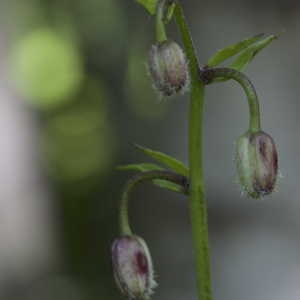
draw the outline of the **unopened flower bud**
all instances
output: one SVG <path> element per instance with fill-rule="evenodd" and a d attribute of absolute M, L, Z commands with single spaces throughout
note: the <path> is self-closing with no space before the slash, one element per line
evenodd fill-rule
<path fill-rule="evenodd" d="M 236 147 L 236 158 L 238 175 L 241 184 L 248 195 L 254 198 L 258 198 L 270 194 L 274 189 L 276 182 L 278 170 L 278 157 L 275 144 L 271 136 L 261 131 L 255 133 L 247 132 L 238 139 Z"/>
<path fill-rule="evenodd" d="M 155 87 L 163 96 L 171 96 L 177 93 L 185 91 L 189 85 L 189 77 L 188 66 L 186 58 L 184 53 L 181 47 L 176 43 L 172 41 L 168 40 L 152 46 L 149 52 L 149 58 L 148 62 L 149 70 L 151 76 Z"/>
<path fill-rule="evenodd" d="M 118 286 L 122 293 L 129 297 L 129 299 L 148 299 L 153 292 L 153 288 L 156 288 L 156 283 L 153 278 L 153 269 L 151 257 L 147 246 L 142 238 L 135 236 L 122 236 L 122 237 L 115 239 L 112 246 L 112 260 L 114 276 Z"/>

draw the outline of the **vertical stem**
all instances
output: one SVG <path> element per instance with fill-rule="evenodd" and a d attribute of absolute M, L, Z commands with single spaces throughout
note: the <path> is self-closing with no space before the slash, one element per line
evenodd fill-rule
<path fill-rule="evenodd" d="M 208 236 L 207 207 L 204 192 L 203 163 L 203 121 L 204 93 L 203 84 L 198 82 L 192 85 L 189 119 L 189 155 L 190 177 L 190 194 L 189 201 L 192 230 L 196 258 L 197 270 L 197 277 L 198 291 L 201 300 L 211 300 L 212 298 L 210 271 L 210 261 Z"/>
<path fill-rule="evenodd" d="M 162 42 L 168 39 L 167 38 L 167 37 L 165 29 L 165 25 L 163 20 L 164 16 L 165 0 L 160 0 L 157 5 L 156 20 L 156 38 L 157 42 Z"/>
<path fill-rule="evenodd" d="M 207 210 L 204 192 L 203 167 L 202 161 L 203 151 L 202 153 L 203 146 L 202 142 L 203 130 L 204 91 L 204 85 L 199 79 L 197 58 L 190 34 L 184 16 L 182 8 L 177 3 L 175 11 L 175 17 L 181 33 L 186 52 L 188 58 L 191 78 L 191 96 L 189 118 L 189 156 L 190 178 L 190 192 L 189 203 L 193 242 L 196 259 L 197 282 L 198 296 L 199 300 L 212 300 L 212 296 L 210 272 L 210 261 L 208 237 Z"/>

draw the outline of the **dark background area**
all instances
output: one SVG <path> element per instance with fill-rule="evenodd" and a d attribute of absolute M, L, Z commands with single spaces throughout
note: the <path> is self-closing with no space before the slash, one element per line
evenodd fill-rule
<path fill-rule="evenodd" d="M 161 101 L 152 89 L 145 65 L 148 49 L 154 41 L 154 21 L 134 0 L 0 0 L 0 257 L 0 299 L 7 300 L 64 299 L 81 300 L 104 299 L 123 299 L 114 284 L 110 262 L 110 246 L 113 239 L 118 236 L 117 209 L 122 187 L 130 175 L 115 170 L 116 165 L 149 160 L 131 147 L 132 141 L 168 153 L 187 163 L 187 129 L 188 97 L 183 96 Z M 263 129 L 274 137 L 277 144 L 282 177 L 274 194 L 258 202 L 241 195 L 241 189 L 237 183 L 234 162 L 234 141 L 247 129 L 248 115 L 246 98 L 239 86 L 232 82 L 207 87 L 205 123 L 205 173 L 208 203 L 213 285 L 215 300 L 287 300 L 298 300 L 300 296 L 299 280 L 300 276 L 300 206 L 298 194 L 299 182 L 299 86 L 300 6 L 299 1 L 276 0 L 272 1 L 191 1 L 182 1 L 200 59 L 203 64 L 216 50 L 257 33 L 281 33 L 280 38 L 256 57 L 246 71 L 256 87 L 261 103 Z M 131 222 L 136 233 L 144 237 L 151 251 L 159 285 L 153 300 L 196 299 L 194 264 L 187 203 L 184 197 L 144 184 L 134 193 L 130 208 Z M 180 43 L 177 27 L 173 23 L 168 27 L 171 37 Z"/>

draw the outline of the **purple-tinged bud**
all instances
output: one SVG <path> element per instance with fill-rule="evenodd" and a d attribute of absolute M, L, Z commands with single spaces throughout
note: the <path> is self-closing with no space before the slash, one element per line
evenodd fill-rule
<path fill-rule="evenodd" d="M 153 277 L 153 269 L 151 257 L 147 246 L 142 238 L 135 236 L 122 236 L 122 237 L 115 239 L 112 245 L 112 260 L 114 276 L 117 284 L 123 294 L 129 297 L 129 299 L 149 299 L 154 289 L 157 285 Z"/>
<path fill-rule="evenodd" d="M 186 91 L 189 85 L 189 74 L 187 61 L 184 53 L 181 47 L 176 43 L 172 41 L 168 40 L 152 46 L 149 52 L 149 56 L 148 63 L 149 71 L 153 81 L 154 87 L 164 96 L 171 96 L 177 93 Z"/>
<path fill-rule="evenodd" d="M 271 193 L 275 188 L 278 170 L 278 156 L 275 144 L 271 136 L 261 131 L 255 133 L 247 132 L 238 139 L 236 146 L 236 160 L 239 179 L 241 184 L 248 195 L 254 198 L 260 198 Z"/>

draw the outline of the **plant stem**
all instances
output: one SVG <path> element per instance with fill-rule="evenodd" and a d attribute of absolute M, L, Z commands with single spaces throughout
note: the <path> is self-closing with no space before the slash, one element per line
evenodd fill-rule
<path fill-rule="evenodd" d="M 236 81 L 241 85 L 245 92 L 248 100 L 249 110 L 250 114 L 249 125 L 249 129 L 252 133 L 261 130 L 260 119 L 260 112 L 259 103 L 256 91 L 252 83 L 246 75 L 234 69 L 228 68 L 201 68 L 200 71 L 200 77 L 204 83 L 209 83 L 218 78 L 227 79 L 232 79 Z"/>
<path fill-rule="evenodd" d="M 189 200 L 190 204 L 190 212 L 193 235 L 198 273 L 198 289 L 201 300 L 208 300 L 212 299 L 211 285 L 210 280 L 210 261 L 208 235 L 207 212 L 206 202 L 204 192 L 204 184 L 202 159 L 203 153 L 202 136 L 203 126 L 202 122 L 203 118 L 204 89 L 203 84 L 193 85 L 191 93 L 189 133 L 189 154 L 190 176 L 190 196 Z"/>
<path fill-rule="evenodd" d="M 160 170 L 162 171 L 148 171 L 140 173 L 136 175 L 127 182 L 124 189 L 121 200 L 119 213 L 120 229 L 122 235 L 131 235 L 132 231 L 129 224 L 128 207 L 128 202 L 130 193 L 134 187 L 136 187 L 138 184 L 156 179 L 166 180 L 182 186 L 182 192 L 186 194 L 188 189 L 188 181 L 186 177 L 170 171 Z"/>
<path fill-rule="evenodd" d="M 160 0 L 157 5 L 156 20 L 156 36 L 157 42 L 162 42 L 167 40 L 167 36 L 166 34 L 164 20 L 163 22 L 164 15 L 165 1 L 167 0 Z"/>
<path fill-rule="evenodd" d="M 198 296 L 199 300 L 212 300 L 211 280 L 210 271 L 210 261 L 208 235 L 207 210 L 204 192 L 203 167 L 202 160 L 203 153 L 202 152 L 203 147 L 202 143 L 203 129 L 204 92 L 204 85 L 199 79 L 198 66 L 199 66 L 189 31 L 184 16 L 181 6 L 177 3 L 175 10 L 175 17 L 181 33 L 189 63 L 191 79 L 191 96 L 189 118 L 189 156 L 190 178 L 190 193 L 189 202 L 192 231 L 192 235 L 194 243 L 194 248 L 196 259 L 197 282 Z"/>

